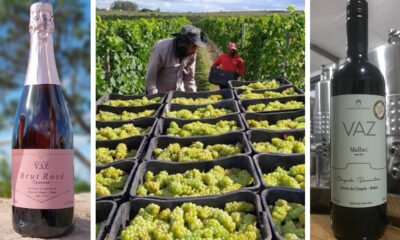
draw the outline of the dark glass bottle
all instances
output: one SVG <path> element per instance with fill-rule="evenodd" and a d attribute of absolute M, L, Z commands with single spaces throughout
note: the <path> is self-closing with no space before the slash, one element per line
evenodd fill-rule
<path fill-rule="evenodd" d="M 12 166 L 13 224 L 14 230 L 24 236 L 45 238 L 61 236 L 72 229 L 74 217 L 73 160 L 73 139 L 71 125 L 67 108 L 60 86 L 54 58 L 52 35 L 54 29 L 51 4 L 45 3 L 36 3 L 31 6 L 31 19 L 30 23 L 31 43 L 29 62 L 24 89 L 17 109 L 12 140 L 13 156 Z"/>
<path fill-rule="evenodd" d="M 331 134 L 332 138 L 331 187 L 331 223 L 335 236 L 339 239 L 377 239 L 383 234 L 386 223 L 386 163 L 385 110 L 385 86 L 384 79 L 378 68 L 368 62 L 368 3 L 364 0 L 349 0 L 347 6 L 347 38 L 348 44 L 347 59 L 344 65 L 334 74 L 331 85 L 332 95 L 332 129 Z"/>

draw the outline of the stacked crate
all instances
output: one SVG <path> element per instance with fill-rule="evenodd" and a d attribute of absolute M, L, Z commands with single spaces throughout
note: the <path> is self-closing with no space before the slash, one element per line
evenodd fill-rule
<path fill-rule="evenodd" d="M 118 127 L 128 122 L 138 126 L 145 127 L 149 130 L 141 136 L 135 136 L 116 140 L 96 141 L 96 148 L 101 147 L 115 148 L 121 142 L 127 143 L 128 148 L 136 149 L 136 155 L 128 159 L 119 160 L 111 163 L 96 165 L 96 173 L 110 166 L 122 169 L 129 175 L 122 191 L 111 195 L 97 198 L 97 211 L 96 222 L 101 224 L 98 239 L 118 239 L 121 231 L 137 213 L 139 209 L 150 203 L 155 203 L 163 207 L 172 208 L 186 202 L 190 202 L 200 205 L 222 208 L 225 203 L 233 201 L 245 201 L 251 203 L 255 206 L 254 214 L 257 218 L 257 226 L 260 230 L 262 239 L 281 239 L 275 228 L 268 206 L 273 205 L 277 199 L 285 199 L 289 201 L 304 204 L 304 190 L 268 186 L 263 179 L 263 174 L 273 171 L 278 165 L 288 170 L 292 165 L 304 163 L 304 154 L 261 153 L 255 149 L 252 143 L 256 141 L 269 141 L 274 137 L 282 138 L 288 135 L 293 135 L 297 139 L 304 138 L 304 129 L 271 131 L 271 130 L 252 129 L 248 123 L 248 119 L 261 120 L 268 120 L 271 124 L 282 119 L 292 119 L 304 115 L 304 109 L 248 113 L 247 106 L 259 103 L 266 103 L 277 100 L 283 103 L 294 100 L 304 103 L 304 94 L 300 89 L 294 88 L 297 95 L 279 98 L 247 99 L 241 99 L 241 95 L 244 91 L 238 87 L 252 83 L 248 82 L 230 81 L 231 89 L 223 89 L 218 91 L 189 93 L 174 91 L 167 94 L 146 95 L 147 98 L 161 97 L 160 103 L 139 107 L 112 107 L 103 105 L 109 100 L 118 99 L 124 100 L 140 98 L 144 96 L 125 96 L 113 94 L 104 97 L 98 101 L 97 111 L 109 111 L 119 114 L 125 111 L 138 112 L 148 109 L 156 110 L 153 116 L 128 121 L 106 122 L 97 122 L 95 127 L 100 128 L 105 126 Z M 253 183 L 236 191 L 220 194 L 201 196 L 165 197 L 149 195 L 141 196 L 137 194 L 138 186 L 143 183 L 146 171 L 151 171 L 155 174 L 166 170 L 169 174 L 182 173 L 188 170 L 197 169 L 201 172 L 209 170 L 215 166 L 220 166 L 224 168 L 237 168 L 249 172 L 253 179 Z M 205 145 L 241 143 L 242 152 L 233 156 L 227 156 L 207 161 L 179 162 L 162 161 L 158 159 L 154 153 L 155 148 L 166 148 L 169 144 L 178 143 L 182 146 L 189 146 L 196 141 L 199 141 Z M 196 99 L 201 98 L 207 98 L 212 95 L 221 95 L 223 99 L 211 104 L 214 108 L 230 109 L 230 113 L 221 117 L 189 120 L 185 119 L 171 118 L 167 117 L 167 112 L 185 109 L 192 111 L 199 108 L 204 108 L 208 104 L 198 105 L 184 105 L 170 102 L 179 97 Z M 205 123 L 214 124 L 222 120 L 236 121 L 238 127 L 235 131 L 216 135 L 182 137 L 178 136 L 167 136 L 167 129 L 173 121 L 181 127 L 186 124 L 198 121 Z M 276 82 L 281 86 L 275 89 L 267 90 L 281 92 L 290 87 L 294 87 L 285 79 L 277 78 Z M 260 94 L 267 89 L 254 91 Z"/>

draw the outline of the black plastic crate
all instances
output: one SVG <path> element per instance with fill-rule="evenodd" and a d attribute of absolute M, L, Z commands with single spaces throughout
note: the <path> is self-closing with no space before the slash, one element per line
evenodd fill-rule
<path fill-rule="evenodd" d="M 95 120 L 98 122 L 102 122 L 106 123 L 111 122 L 128 122 L 139 119 L 149 117 L 159 117 L 161 114 L 162 110 L 164 106 L 163 104 L 151 104 L 149 105 L 137 107 L 113 107 L 105 105 L 101 105 L 97 106 L 96 115 L 98 114 L 100 110 L 102 111 L 111 112 L 117 114 L 122 114 L 124 111 L 136 113 L 142 112 L 146 110 L 154 110 L 155 112 L 154 114 L 147 116 L 134 119 L 127 120 L 107 121 L 99 121 Z"/>
<path fill-rule="evenodd" d="M 301 189 L 297 189 L 281 186 L 270 186 L 265 183 L 263 178 L 263 174 L 267 174 L 273 172 L 278 166 L 284 168 L 282 169 L 289 170 L 293 166 L 305 163 L 305 159 L 304 155 L 302 156 L 281 156 L 265 154 L 258 154 L 253 157 L 255 166 L 259 175 L 260 181 L 264 189 L 274 188 L 291 189 L 302 191 L 305 191 Z"/>
<path fill-rule="evenodd" d="M 289 88 L 294 88 L 295 92 L 298 93 L 298 96 L 303 95 L 304 95 L 304 92 L 300 89 L 294 86 L 291 86 L 285 85 L 283 86 L 275 89 L 271 89 L 251 90 L 251 92 L 256 93 L 263 93 L 267 91 L 279 92 L 280 93 Z M 235 89 L 234 91 L 236 98 L 240 100 L 245 100 L 239 96 L 243 93 L 247 90 L 243 89 Z M 267 98 L 270 99 L 274 99 L 277 97 L 272 97 L 274 98 Z M 292 96 L 287 96 L 287 97 L 291 97 Z M 281 98 L 285 98 L 285 97 L 281 97 Z"/>
<path fill-rule="evenodd" d="M 207 106 L 207 105 L 191 105 L 171 104 L 166 104 L 164 108 L 164 110 L 162 114 L 162 118 L 178 119 L 180 118 L 171 118 L 166 116 L 166 113 L 172 111 L 178 111 L 183 109 L 187 109 L 192 112 L 199 108 L 203 108 Z M 239 107 L 236 101 L 232 100 L 225 100 L 212 104 L 207 104 L 211 105 L 215 108 L 222 108 L 231 110 L 232 112 L 226 115 L 229 115 L 236 114 L 240 113 Z M 204 118 L 207 119 L 211 119 L 209 118 Z"/>
<path fill-rule="evenodd" d="M 102 166 L 96 167 L 96 174 L 100 172 L 100 171 L 109 167 L 113 167 L 122 170 L 128 174 L 128 177 L 125 183 L 123 190 L 119 192 L 112 194 L 108 196 L 98 197 L 96 195 L 96 200 L 109 200 L 114 201 L 118 204 L 129 199 L 129 191 L 134 174 L 138 165 L 138 163 L 133 161 L 120 161 L 109 165 L 110 166 Z"/>
<path fill-rule="evenodd" d="M 154 135 L 157 136 L 163 135 L 167 135 L 167 130 L 170 125 L 171 122 L 175 122 L 181 127 L 186 124 L 199 121 L 200 122 L 204 123 L 215 124 L 220 121 L 223 120 L 232 121 L 232 120 L 236 122 L 239 128 L 238 130 L 231 132 L 241 132 L 246 130 L 245 126 L 242 119 L 241 119 L 240 115 L 236 114 L 237 115 L 228 115 L 216 118 L 208 119 L 192 119 L 188 120 L 184 119 L 172 119 L 168 118 L 164 119 L 159 119 L 159 120 L 155 129 L 155 131 Z M 212 135 L 213 136 L 219 136 L 217 135 Z M 207 135 L 207 136 L 211 136 L 211 135 Z"/>
<path fill-rule="evenodd" d="M 272 232 L 273 238 L 279 240 L 284 240 L 276 231 L 275 225 L 273 221 L 271 213 L 269 210 L 268 206 L 270 205 L 274 205 L 277 200 L 279 199 L 283 199 L 290 203 L 298 203 L 303 205 L 304 207 L 305 203 L 305 192 L 303 191 L 299 191 L 287 189 L 270 189 L 262 191 L 261 196 L 261 200 L 265 211 L 263 215 L 264 221 L 265 222 L 269 222 Z"/>
<path fill-rule="evenodd" d="M 137 161 L 140 157 L 145 149 L 145 148 L 147 141 L 147 137 L 143 136 L 134 136 L 132 137 L 126 138 L 119 140 L 98 141 L 96 143 L 96 149 L 100 147 L 105 147 L 111 149 L 115 149 L 119 143 L 124 143 L 127 145 L 128 151 L 133 149 L 136 150 L 136 154 L 130 158 L 120 159 L 113 162 L 117 162 L 123 160 Z M 96 166 L 108 166 L 112 163 L 107 163 L 109 164 L 96 164 Z"/>
<path fill-rule="evenodd" d="M 238 88 L 253 83 L 261 81 L 266 81 L 264 80 L 248 81 L 230 80 L 228 83 L 229 87 L 232 89 Z M 289 81 L 281 77 L 278 77 L 274 79 L 280 83 L 280 87 L 286 86 L 288 85 L 292 85 Z M 273 80 L 272 78 L 271 80 Z"/>
<path fill-rule="evenodd" d="M 304 95 L 300 96 L 289 97 L 279 98 L 270 98 L 258 99 L 240 100 L 238 101 L 239 105 L 241 111 L 246 113 L 250 111 L 247 111 L 248 106 L 257 104 L 262 103 L 266 105 L 271 102 L 278 101 L 282 103 L 285 103 L 290 101 L 294 101 L 303 102 L 303 103 L 305 107 L 305 99 Z M 267 113 L 282 112 L 295 111 L 302 110 L 305 108 L 300 108 L 302 109 L 291 109 L 283 110 L 265 111 L 261 111 L 261 113 Z"/>
<path fill-rule="evenodd" d="M 136 198 L 124 203 L 120 206 L 110 231 L 109 240 L 120 239 L 119 235 L 122 230 L 128 226 L 130 220 L 136 216 L 141 208 L 145 208 L 148 204 L 153 203 L 159 205 L 163 209 L 168 208 L 172 209 L 186 202 L 191 202 L 197 205 L 221 208 L 223 209 L 226 203 L 236 201 L 243 201 L 251 203 L 255 206 L 255 211 L 252 213 L 256 216 L 258 224 L 257 225 L 264 240 L 271 240 L 272 235 L 270 227 L 263 217 L 263 211 L 259 196 L 254 193 L 247 191 L 242 191 L 240 192 L 217 196 L 213 196 L 204 198 L 176 199 L 167 200 L 144 198 Z"/>
<path fill-rule="evenodd" d="M 225 169 L 236 168 L 243 170 L 247 170 L 251 174 L 253 178 L 253 184 L 249 186 L 243 188 L 238 191 L 246 190 L 253 191 L 258 191 L 260 187 L 260 181 L 258 177 L 257 171 L 250 157 L 246 155 L 237 155 L 235 156 L 213 161 L 190 162 L 186 163 L 174 163 L 166 162 L 150 161 L 144 162 L 139 165 L 132 183 L 132 186 L 130 192 L 130 197 L 145 197 L 159 199 L 173 199 L 173 197 L 164 197 L 145 195 L 147 196 L 137 196 L 137 189 L 139 185 L 143 184 L 144 180 L 145 173 L 148 171 L 152 171 L 154 175 L 155 175 L 162 171 L 166 171 L 170 174 L 184 173 L 186 171 L 194 169 L 198 169 L 199 171 L 204 172 L 211 170 L 215 166 L 220 166 Z M 180 198 L 192 198 L 190 197 L 177 197 Z M 195 196 L 199 198 L 207 196 Z"/>
<path fill-rule="evenodd" d="M 145 94 L 141 95 L 124 95 L 120 94 L 113 93 L 106 95 L 97 100 L 96 103 L 98 105 L 105 105 L 106 102 L 110 100 L 131 100 L 140 99 L 144 97 L 147 97 L 149 100 L 157 97 L 161 97 L 161 100 L 157 103 L 164 103 L 167 95 L 167 93 L 147 94 L 146 96 Z"/>
<path fill-rule="evenodd" d="M 111 227 L 111 225 L 114 219 L 117 209 L 117 205 L 115 202 L 111 201 L 97 201 L 96 204 L 96 224 L 101 223 L 98 233 L 96 237 L 97 240 L 101 240 L 105 239 Z"/>
<path fill-rule="evenodd" d="M 222 90 L 214 91 L 207 91 L 191 92 L 173 91 L 169 92 L 168 97 L 167 95 L 166 101 L 167 103 L 171 103 L 172 99 L 177 98 L 191 98 L 195 99 L 200 98 L 207 98 L 212 95 L 221 95 L 222 97 L 223 98 L 219 101 L 226 100 L 234 100 L 234 95 L 232 90 L 228 89 L 220 89 Z"/>
<path fill-rule="evenodd" d="M 247 121 L 250 120 L 263 121 L 267 120 L 270 125 L 274 125 L 277 121 L 281 120 L 290 119 L 294 119 L 301 116 L 305 116 L 305 110 L 299 110 L 297 111 L 282 112 L 264 113 L 254 113 L 250 112 L 244 113 L 241 114 L 244 123 L 246 127 L 246 129 L 251 130 L 257 130 L 255 129 L 261 130 L 277 132 L 279 131 L 288 132 L 293 131 L 304 130 L 304 128 L 302 129 L 295 129 L 275 130 L 271 130 L 259 128 L 251 128 L 248 123 Z"/>
<path fill-rule="evenodd" d="M 285 136 L 292 135 L 298 141 L 304 138 L 305 136 L 305 132 L 304 130 L 300 130 L 287 132 L 274 132 L 262 130 L 249 130 L 247 132 L 249 143 L 252 149 L 253 153 L 257 154 L 261 153 L 265 154 L 283 156 L 293 155 L 304 156 L 304 153 L 283 154 L 283 153 L 261 152 L 257 151 L 254 147 L 252 143 L 255 142 L 271 142 L 272 137 L 273 138 L 279 138 L 284 139 Z"/>
<path fill-rule="evenodd" d="M 107 127 L 116 128 L 120 127 L 123 125 L 132 123 L 135 127 L 146 128 L 150 128 L 143 134 L 134 136 L 147 136 L 151 137 L 154 132 L 155 127 L 157 123 L 157 118 L 153 117 L 147 117 L 138 119 L 129 121 L 101 122 L 96 122 L 96 128 L 99 128 L 98 129 Z M 103 140 L 97 140 L 97 142 L 105 142 L 109 141 L 122 140 L 127 138 L 121 138 L 123 139 Z"/>
<path fill-rule="evenodd" d="M 245 133 L 239 132 L 234 133 L 230 133 L 214 136 L 202 136 L 183 138 L 180 137 L 164 136 L 155 137 L 150 141 L 146 155 L 144 156 L 144 160 L 157 160 L 153 153 L 156 148 L 166 148 L 170 144 L 174 143 L 178 143 L 182 146 L 189 146 L 197 141 L 201 141 L 205 146 L 219 144 L 232 144 L 241 143 L 243 146 L 243 152 L 240 154 L 251 154 L 251 148 L 247 140 Z"/>

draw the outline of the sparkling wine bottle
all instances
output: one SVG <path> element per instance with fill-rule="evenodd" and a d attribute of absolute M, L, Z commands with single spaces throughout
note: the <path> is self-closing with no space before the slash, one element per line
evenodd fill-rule
<path fill-rule="evenodd" d="M 347 19 L 348 57 L 344 65 L 334 74 L 331 87 L 332 93 L 331 152 L 332 156 L 331 165 L 331 223 L 335 236 L 339 239 L 377 239 L 383 234 L 386 222 L 387 181 L 386 166 L 385 105 L 385 85 L 383 77 L 378 68 L 368 62 L 368 5 L 366 0 L 349 0 L 347 6 Z"/>
<path fill-rule="evenodd" d="M 73 156 L 73 141 L 71 125 L 65 101 L 62 94 L 54 56 L 52 34 L 54 30 L 54 23 L 51 4 L 38 2 L 31 6 L 29 31 L 31 36 L 31 42 L 28 67 L 23 92 L 18 106 L 14 125 L 12 141 L 12 216 L 14 230 L 24 236 L 35 237 L 55 237 L 63 235 L 72 229 L 74 217 L 74 179 Z"/>

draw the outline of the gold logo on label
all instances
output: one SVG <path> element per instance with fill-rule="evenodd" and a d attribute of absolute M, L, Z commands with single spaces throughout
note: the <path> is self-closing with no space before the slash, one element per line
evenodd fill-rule
<path fill-rule="evenodd" d="M 379 119 L 379 120 L 383 120 L 385 115 L 385 106 L 383 101 L 381 100 L 377 101 L 374 105 L 373 110 L 375 117 Z"/>

